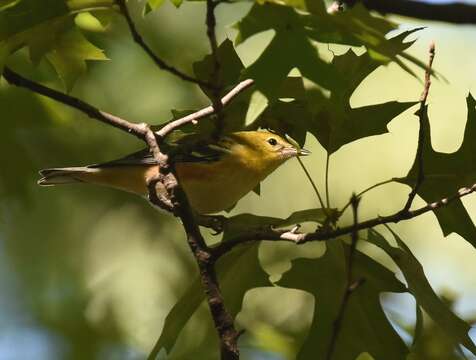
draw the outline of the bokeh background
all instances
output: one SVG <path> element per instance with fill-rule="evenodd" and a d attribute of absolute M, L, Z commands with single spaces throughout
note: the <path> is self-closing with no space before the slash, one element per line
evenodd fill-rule
<path fill-rule="evenodd" d="M 0 165 L 0 360 L 39 359 L 142 359 L 148 353 L 161 330 L 165 316 L 193 278 L 196 270 L 185 243 L 182 230 L 176 220 L 154 209 L 143 199 L 113 190 L 86 186 L 39 188 L 36 184 L 38 170 L 47 167 L 78 165 L 110 160 L 138 149 L 142 144 L 120 132 L 87 118 L 76 111 L 20 89 L 9 87 L 3 80 L 0 84 Z M 157 69 L 131 40 L 123 19 L 116 17 L 103 35 L 90 17 L 77 18 L 90 39 L 105 51 L 111 62 L 90 63 L 89 71 L 75 86 L 73 94 L 107 111 L 132 120 L 159 123 L 169 119 L 171 109 L 193 109 L 207 105 L 207 100 L 197 88 Z M 428 101 L 433 148 L 442 152 L 454 152 L 461 144 L 466 118 L 465 98 L 470 90 L 476 95 L 476 27 L 393 18 L 405 27 L 426 26 L 413 37 L 419 38 L 409 52 L 426 61 L 429 42 L 435 40 L 437 53 L 434 66 L 448 81 L 433 81 Z M 391 121 L 388 134 L 372 137 L 345 146 L 331 157 L 330 170 L 331 205 L 340 207 L 347 202 L 351 193 L 392 177 L 404 176 L 413 163 L 418 126 L 413 108 Z M 432 285 L 450 303 L 462 318 L 476 320 L 476 250 L 457 235 L 443 236 L 434 215 L 427 215 L 393 226 L 421 262 Z M 292 359 L 296 349 L 295 335 L 304 332 L 311 319 L 312 299 L 302 292 L 271 288 L 248 292 L 238 322 L 249 330 L 241 341 L 244 359 Z M 141 19 L 139 6 L 133 9 L 140 31 L 157 52 L 181 69 L 191 73 L 191 64 L 208 53 L 204 22 L 205 6 L 198 2 L 185 2 L 178 10 L 167 1 L 160 10 Z M 232 212 L 284 217 L 293 211 L 317 206 L 317 200 L 296 161 L 290 161 L 262 183 L 261 196 L 249 193 Z M 351 99 L 353 107 L 393 100 L 418 100 L 423 84 L 394 65 L 377 70 L 363 82 Z M 290 266 L 290 259 L 300 256 L 318 256 L 323 250 L 323 244 L 307 244 L 299 248 L 286 244 L 263 244 L 260 249 L 261 263 L 274 281 Z M 390 184 L 373 191 L 363 198 L 361 217 L 387 214 L 400 208 L 409 188 L 400 184 Z M 405 338 L 409 340 L 414 320 L 414 302 L 409 295 L 382 296 L 387 314 Z M 26 54 L 21 52 L 8 64 L 26 76 L 57 88 L 62 87 L 52 70 L 45 62 L 35 69 L 28 61 Z M 223 4 L 217 10 L 219 39 L 234 39 L 235 33 L 231 25 L 245 14 L 251 3 Z M 418 359 L 456 359 L 439 333 L 429 325 L 425 348 Z M 324 187 L 325 152 L 312 136 L 308 134 L 306 145 L 314 154 L 304 160 L 318 186 Z M 272 31 L 251 38 L 236 49 L 246 66 L 254 61 L 272 37 Z M 476 217 L 476 195 L 463 199 L 474 221 Z M 391 267 L 391 263 L 384 254 L 368 246 L 363 249 Z M 342 47 L 324 45 L 320 50 L 329 56 L 343 51 Z M 186 346 L 191 337 L 184 336 L 179 346 Z M 476 329 L 469 334 L 476 340 Z M 283 299 L 277 304 L 271 299 Z"/>

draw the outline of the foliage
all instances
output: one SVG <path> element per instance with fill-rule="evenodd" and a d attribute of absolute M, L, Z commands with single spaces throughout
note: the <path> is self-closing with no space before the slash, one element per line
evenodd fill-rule
<path fill-rule="evenodd" d="M 228 90 L 241 80 L 252 78 L 255 82 L 254 87 L 238 96 L 224 111 L 227 130 L 266 128 L 291 136 L 303 147 L 309 134 L 313 135 L 330 156 L 349 143 L 388 132 L 388 124 L 396 117 L 414 106 L 418 101 L 392 101 L 353 108 L 350 99 L 358 87 L 378 68 L 393 63 L 413 77 L 424 69 L 423 62 L 405 52 L 414 42 L 404 40 L 422 29 L 399 31 L 396 23 L 370 13 L 362 5 L 337 14 L 328 14 L 322 1 L 261 1 L 251 4 L 248 13 L 233 26 L 237 33 L 235 40 L 225 39 L 218 48 L 219 71 L 215 72 L 212 54 L 193 63 L 194 76 L 205 83 L 217 75 L 224 90 Z M 351 294 L 334 359 L 351 360 L 366 352 L 376 359 L 402 359 L 422 353 L 421 336 L 415 333 L 415 344 L 408 346 L 383 311 L 381 293 L 410 293 L 416 300 L 418 313 L 425 312 L 442 333 L 451 340 L 451 346 L 462 345 L 476 356 L 476 347 L 468 335 L 469 325 L 453 313 L 432 289 L 419 262 L 402 239 L 395 234 L 396 248 L 373 228 L 365 239 L 388 254 L 405 278 L 406 285 L 396 278 L 391 270 L 360 250 L 355 253 L 353 278 L 366 280 Z M 96 38 L 79 26 L 78 17 L 86 14 L 113 25 L 120 22 L 114 0 L 0 0 L 0 72 L 5 64 L 24 69 L 53 67 L 66 92 L 70 92 L 85 73 L 87 61 L 108 59 L 98 43 L 116 40 L 106 32 Z M 261 266 L 258 242 L 237 247 L 218 261 L 217 273 L 226 304 L 233 318 L 237 317 L 250 290 L 260 290 L 271 286 L 305 291 L 315 299 L 311 326 L 297 352 L 297 359 L 325 358 L 333 326 L 346 285 L 350 253 L 348 239 L 344 237 L 327 241 L 325 253 L 319 257 L 295 259 L 279 281 L 272 282 Z M 443 154 L 432 149 L 429 119 L 426 106 L 420 115 L 424 119 L 425 135 L 423 140 L 424 180 L 416 193 L 429 204 L 476 182 L 475 159 L 475 130 L 476 102 L 470 93 L 467 99 L 468 116 L 463 143 L 455 153 Z M 198 276 L 189 276 L 189 284 L 170 311 L 155 349 L 157 353 L 167 353 L 172 358 L 190 358 L 192 353 L 204 359 L 218 358 L 218 343 L 211 319 L 202 320 L 200 313 L 205 297 Z M 236 214 L 224 222 L 222 243 L 250 230 L 287 227 L 304 222 L 320 229 L 330 226 L 325 215 L 335 210 L 311 208 L 292 213 L 284 219 L 250 214 Z M 66 130 L 56 130 L 66 124 L 50 122 L 56 116 L 34 99 L 35 107 L 11 113 L 7 110 L 10 97 L 22 102 L 23 94 L 13 90 L 0 98 L 1 114 L 28 118 L 28 112 L 37 114 L 36 122 L 25 122 L 23 126 L 34 129 L 39 158 L 50 147 L 66 149 Z M 4 128 L 1 147 L 13 149 L 24 166 L 21 170 L 4 159 L 4 170 L 17 176 L 0 178 L 0 204 L 7 204 L 7 194 L 17 191 L 27 193 L 30 184 L 16 180 L 27 178 L 20 171 L 37 166 L 26 146 L 15 144 L 12 140 L 17 127 L 7 122 Z M 444 234 L 457 233 L 476 248 L 476 229 L 461 200 L 457 199 L 451 205 L 433 211 Z M 253 63 L 245 67 L 235 48 L 256 35 L 271 30 L 273 34 L 271 41 Z M 170 135 L 175 141 L 187 135 L 209 136 L 214 129 L 213 118 L 209 117 L 196 125 L 189 125 Z M 414 187 L 420 166 L 416 159 L 407 176 L 393 180 Z M 164 0 L 149 0 L 143 5 L 146 18 L 161 10 Z M 344 52 L 329 59 L 324 44 L 338 44 L 346 47 Z M 189 346 L 179 338 L 193 337 L 198 328 L 202 336 Z M 24 50 L 28 52 L 29 64 L 17 62 Z M 40 138 L 53 136 L 58 131 L 57 142 L 50 144 Z M 106 341 L 119 341 L 115 323 L 111 322 L 114 336 Z M 173 117 L 177 118 L 194 110 L 180 111 L 172 110 Z M 202 87 L 204 94 L 213 99 L 213 91 Z M 171 0 L 179 8 L 183 1 Z M 199 324 L 191 330 L 190 325 L 194 320 Z M 73 290 L 83 296 L 84 288 Z M 9 152 L 1 151 L 0 157 L 7 156 Z M 73 127 L 78 134 L 83 130 Z M 49 213 L 56 212 L 51 205 Z"/>

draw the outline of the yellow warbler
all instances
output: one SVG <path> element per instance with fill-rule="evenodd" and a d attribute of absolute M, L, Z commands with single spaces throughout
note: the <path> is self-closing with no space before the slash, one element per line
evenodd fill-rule
<path fill-rule="evenodd" d="M 306 149 L 298 149 L 280 136 L 267 131 L 243 131 L 225 135 L 218 141 L 195 147 L 189 154 L 175 157 L 175 164 L 178 180 L 186 193 L 191 205 L 195 211 L 202 214 L 215 213 L 230 208 L 241 198 L 253 189 L 274 170 L 290 158 L 310 154 Z M 147 195 L 147 179 L 158 172 L 158 167 L 148 151 L 142 151 L 114 161 L 82 167 L 57 168 L 41 170 L 42 178 L 37 182 L 41 186 L 83 182 L 107 186 L 138 194 L 143 196 Z"/>

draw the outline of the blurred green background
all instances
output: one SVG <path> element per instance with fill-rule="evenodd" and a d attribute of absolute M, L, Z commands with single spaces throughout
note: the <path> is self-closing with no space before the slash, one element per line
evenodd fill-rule
<path fill-rule="evenodd" d="M 191 280 L 196 270 L 184 240 L 181 227 L 176 220 L 155 210 L 143 199 L 113 190 L 86 186 L 39 188 L 36 184 L 38 170 L 43 168 L 87 164 L 114 159 L 138 149 L 142 144 L 132 138 L 49 100 L 9 86 L 3 80 L 0 84 L 0 116 L 3 121 L 0 136 L 0 354 L 0 360 L 37 359 L 141 359 L 148 353 L 161 330 L 165 316 Z M 104 51 L 111 61 L 91 63 L 88 72 L 75 86 L 73 94 L 104 110 L 132 120 L 159 123 L 169 119 L 171 109 L 191 109 L 205 106 L 207 101 L 197 88 L 157 69 L 131 39 L 121 18 L 116 17 L 105 33 L 90 31 L 85 34 Z M 417 34 L 418 40 L 409 52 L 425 61 L 430 40 L 436 41 L 435 67 L 449 82 L 433 81 L 429 97 L 432 144 L 437 151 L 454 152 L 461 143 L 466 118 L 465 99 L 468 91 L 476 91 L 476 28 L 394 18 L 405 27 L 428 26 Z M 392 177 L 405 175 L 413 162 L 418 127 L 413 108 L 391 122 L 388 134 L 369 138 L 345 146 L 330 158 L 330 189 L 332 206 L 343 206 L 353 192 Z M 469 243 L 454 234 L 444 238 L 434 215 L 428 214 L 394 227 L 421 262 L 432 285 L 452 302 L 457 313 L 467 320 L 476 319 L 476 253 Z M 296 349 L 296 337 L 305 332 L 311 320 L 312 298 L 302 292 L 286 289 L 269 288 L 250 291 L 245 298 L 244 309 L 238 317 L 238 325 L 249 330 L 240 341 L 244 359 L 292 359 Z M 202 3 L 185 2 L 179 10 L 167 2 L 162 8 L 139 21 L 138 27 L 152 47 L 170 62 L 190 73 L 192 63 L 208 53 L 204 22 L 205 8 Z M 317 200 L 296 161 L 290 161 L 262 183 L 261 196 L 248 194 L 232 212 L 285 217 L 294 210 L 316 207 Z M 352 98 L 352 106 L 358 106 L 393 100 L 406 101 L 418 99 L 423 85 L 395 65 L 380 68 L 364 81 Z M 264 268 L 274 280 L 290 266 L 290 258 L 318 256 L 323 250 L 323 244 L 307 244 L 298 248 L 290 245 L 264 243 L 260 249 L 260 257 Z M 391 184 L 374 190 L 363 198 L 361 217 L 390 213 L 400 208 L 408 193 L 408 186 Z M 388 316 L 404 335 L 415 321 L 413 301 L 409 295 L 382 296 Z M 19 53 L 8 64 L 26 76 L 57 88 L 62 87 L 52 69 L 45 63 L 34 69 L 24 53 Z M 235 31 L 229 26 L 245 14 L 250 3 L 220 5 L 217 10 L 219 39 L 234 38 Z M 305 145 L 314 153 L 304 160 L 320 189 L 324 187 L 325 152 L 310 134 Z M 438 333 L 430 327 L 419 359 L 456 359 Z M 266 31 L 236 48 L 242 60 L 248 66 L 261 52 L 274 34 Z M 476 216 L 476 196 L 472 195 L 463 200 L 474 220 Z M 391 267 L 391 261 L 376 249 L 367 246 L 364 250 Z M 329 54 L 343 52 L 341 47 L 322 45 L 321 51 Z M 181 338 L 180 347 L 201 339 L 186 334 Z M 92 28 L 91 19 L 81 18 L 82 26 Z M 280 297 L 279 305 L 269 301 Z M 140 20 L 139 8 L 133 14 Z M 205 310 L 198 316 L 209 316 Z M 476 340 L 474 329 L 470 335 Z"/>

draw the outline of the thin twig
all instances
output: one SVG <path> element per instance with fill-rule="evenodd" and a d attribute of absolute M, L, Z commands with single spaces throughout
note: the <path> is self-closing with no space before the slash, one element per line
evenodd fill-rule
<path fill-rule="evenodd" d="M 328 214 L 327 213 L 327 209 L 322 197 L 316 185 L 307 169 L 304 165 L 300 157 L 297 157 L 297 159 L 300 165 L 309 181 L 312 187 L 318 198 L 321 208 L 325 211 L 326 215 L 330 215 Z"/>
<path fill-rule="evenodd" d="M 251 229 L 228 240 L 219 244 L 212 249 L 214 257 L 219 257 L 225 254 L 237 246 L 247 243 L 261 241 L 292 241 L 299 245 L 312 241 L 324 241 L 337 238 L 346 235 L 351 234 L 354 229 L 361 230 L 368 229 L 380 225 L 398 222 L 414 218 L 428 212 L 436 210 L 445 206 L 454 201 L 470 194 L 476 191 L 476 183 L 468 187 L 464 187 L 458 190 L 456 194 L 439 200 L 414 210 L 410 210 L 406 212 L 399 211 L 389 216 L 381 216 L 358 223 L 356 226 L 352 225 L 334 229 L 309 233 L 295 233 L 292 239 L 281 237 L 289 230 L 269 229 Z"/>
<path fill-rule="evenodd" d="M 351 243 L 347 260 L 347 275 L 345 291 L 340 304 L 337 316 L 334 322 L 331 337 L 326 355 L 326 360 L 331 360 L 334 353 L 336 344 L 340 334 L 345 313 L 351 295 L 363 282 L 363 278 L 354 282 L 353 275 L 353 267 L 358 237 L 358 231 L 357 227 L 358 221 L 358 212 L 359 198 L 354 194 L 352 196 L 350 201 L 352 205 L 353 215 L 353 224 L 351 236 Z"/>
<path fill-rule="evenodd" d="M 325 186 L 326 200 L 326 204 L 327 208 L 330 208 L 330 203 L 329 184 L 329 174 L 330 156 L 328 152 L 326 154 L 326 158 L 325 177 Z"/>
<path fill-rule="evenodd" d="M 138 31 L 133 20 L 126 4 L 125 0 L 116 0 L 121 12 L 124 16 L 128 25 L 131 35 L 133 39 L 147 54 L 154 62 L 158 67 L 178 77 L 183 80 L 208 88 L 212 89 L 214 87 L 212 85 L 184 73 L 173 66 L 167 63 L 157 55 L 154 52 L 147 44 L 142 37 Z"/>
<path fill-rule="evenodd" d="M 223 86 L 221 76 L 221 66 L 218 54 L 218 45 L 216 35 L 216 24 L 215 9 L 220 2 L 216 0 L 207 0 L 206 3 L 207 8 L 206 17 L 207 36 L 209 40 L 213 65 L 213 69 L 211 79 L 213 85 L 212 94 L 212 104 L 216 117 L 216 130 L 214 136 L 218 139 L 224 130 L 224 117 L 223 106 L 221 100 L 221 95 Z"/>
<path fill-rule="evenodd" d="M 172 121 L 168 123 L 163 126 L 156 132 L 156 136 L 163 138 L 167 134 L 178 128 L 190 123 L 194 123 L 200 119 L 211 115 L 215 112 L 213 104 L 198 111 L 181 118 Z M 231 90 L 221 99 L 221 103 L 223 107 L 227 106 L 231 101 L 244 91 L 254 84 L 254 80 L 248 79 L 243 81 L 238 84 Z"/>
<path fill-rule="evenodd" d="M 420 187 L 424 180 L 424 159 L 423 152 L 425 144 L 425 139 L 427 130 L 425 124 L 426 124 L 427 108 L 426 103 L 431 83 L 431 69 L 435 54 L 435 44 L 431 42 L 429 49 L 429 58 L 428 65 L 425 72 L 425 77 L 424 88 L 420 98 L 420 107 L 418 112 L 419 120 L 419 127 L 418 142 L 416 154 L 417 168 L 417 177 L 416 182 L 409 195 L 407 201 L 402 210 L 404 212 L 408 211 L 411 207 Z"/>

